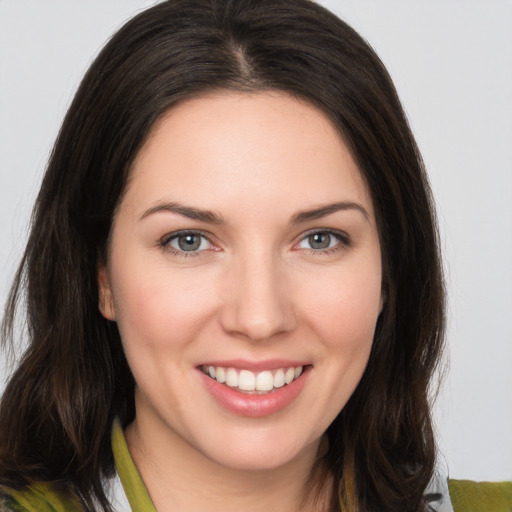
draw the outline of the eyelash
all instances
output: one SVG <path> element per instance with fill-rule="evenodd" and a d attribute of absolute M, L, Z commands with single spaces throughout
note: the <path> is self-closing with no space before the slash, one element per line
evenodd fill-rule
<path fill-rule="evenodd" d="M 199 230 L 183 230 L 165 236 L 160 240 L 159 245 L 163 250 L 175 256 L 180 257 L 195 257 L 199 256 L 205 249 L 202 250 L 188 251 L 177 249 L 171 246 L 170 243 L 174 240 L 176 240 L 180 237 L 189 235 L 197 237 L 198 236 L 206 240 L 209 244 L 213 244 L 212 243 L 208 234 Z"/>
<path fill-rule="evenodd" d="M 310 254 L 315 255 L 322 255 L 331 254 L 350 247 L 351 243 L 350 237 L 345 233 L 340 231 L 329 229 L 316 229 L 306 233 L 302 235 L 300 240 L 295 246 L 299 245 L 301 243 L 311 237 L 318 234 L 327 235 L 334 238 L 338 240 L 338 241 L 334 246 L 323 249 L 314 249 L 312 248 L 306 249 Z"/>
<path fill-rule="evenodd" d="M 174 248 L 170 244 L 173 240 L 177 240 L 180 237 L 189 235 L 196 237 L 198 236 L 206 240 L 209 244 L 213 245 L 211 241 L 208 233 L 198 230 L 184 230 L 169 234 L 162 238 L 158 244 L 161 249 L 175 256 L 184 258 L 191 257 L 198 257 L 207 249 L 187 251 Z M 303 248 L 313 255 L 320 255 L 331 254 L 347 248 L 351 246 L 351 242 L 350 238 L 346 233 L 330 229 L 315 229 L 302 235 L 299 241 L 293 246 L 296 247 L 301 243 L 311 237 L 318 234 L 327 235 L 339 240 L 334 246 L 323 249 Z"/>

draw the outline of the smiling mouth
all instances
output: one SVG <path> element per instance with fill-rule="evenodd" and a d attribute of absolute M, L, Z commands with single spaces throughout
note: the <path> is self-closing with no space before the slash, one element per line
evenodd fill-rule
<path fill-rule="evenodd" d="M 249 394 L 268 394 L 290 384 L 302 375 L 304 368 L 303 366 L 291 367 L 286 367 L 258 372 L 253 372 L 245 369 L 241 370 L 229 367 L 202 365 L 201 371 L 215 381 L 242 393 Z"/>

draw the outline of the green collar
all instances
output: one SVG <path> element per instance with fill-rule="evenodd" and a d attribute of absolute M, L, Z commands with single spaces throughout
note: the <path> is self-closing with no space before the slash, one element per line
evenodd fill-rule
<path fill-rule="evenodd" d="M 112 448 L 117 471 L 129 503 L 133 511 L 142 512 L 156 512 L 156 509 L 151 499 L 143 481 L 132 459 L 128 449 L 122 428 L 118 420 L 115 420 L 112 431 Z"/>

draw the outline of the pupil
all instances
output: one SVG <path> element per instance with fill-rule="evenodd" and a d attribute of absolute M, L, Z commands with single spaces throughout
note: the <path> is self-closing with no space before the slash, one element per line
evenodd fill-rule
<path fill-rule="evenodd" d="M 330 236 L 329 234 L 321 233 L 318 233 L 314 234 L 309 237 L 309 241 L 312 248 L 317 249 L 324 249 L 329 247 L 330 243 Z"/>
<path fill-rule="evenodd" d="M 180 236 L 178 240 L 178 244 L 181 250 L 188 251 L 193 251 L 198 249 L 200 245 L 200 237 L 195 235 L 189 234 Z"/>

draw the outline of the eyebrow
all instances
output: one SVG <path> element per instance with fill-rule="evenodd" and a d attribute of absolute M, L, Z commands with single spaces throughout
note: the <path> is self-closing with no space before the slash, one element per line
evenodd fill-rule
<path fill-rule="evenodd" d="M 222 216 L 211 211 L 183 205 L 177 202 L 166 202 L 164 203 L 160 203 L 150 208 L 144 212 L 140 218 L 141 220 L 155 213 L 164 212 L 176 213 L 182 216 L 192 219 L 201 221 L 210 224 L 224 224 L 225 222 Z"/>
<path fill-rule="evenodd" d="M 292 216 L 290 223 L 293 224 L 299 224 L 304 222 L 318 219 L 335 213 L 339 211 L 355 210 L 359 212 L 364 216 L 366 220 L 369 220 L 369 215 L 366 209 L 361 204 L 347 201 L 342 201 L 311 209 L 299 212 Z"/>
<path fill-rule="evenodd" d="M 226 224 L 223 216 L 214 212 L 190 206 L 186 206 L 177 202 L 166 202 L 157 204 L 145 211 L 140 218 L 140 220 L 159 212 L 166 212 L 175 213 L 188 218 L 201 221 L 210 224 L 219 225 Z M 364 216 L 366 220 L 369 220 L 369 215 L 367 211 L 361 204 L 347 201 L 342 201 L 311 209 L 301 211 L 293 215 L 290 220 L 290 224 L 298 224 L 322 218 L 340 211 L 354 210 L 359 212 Z"/>

